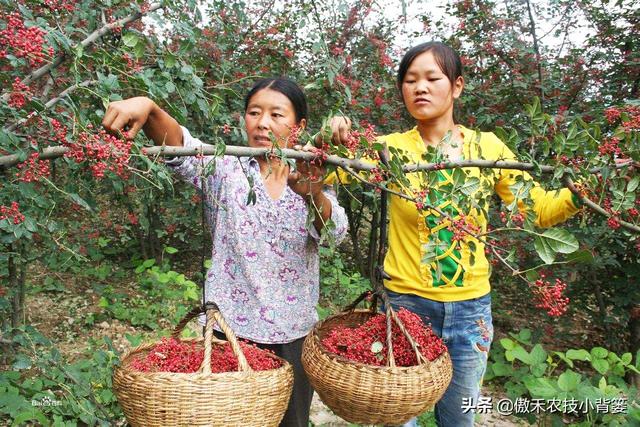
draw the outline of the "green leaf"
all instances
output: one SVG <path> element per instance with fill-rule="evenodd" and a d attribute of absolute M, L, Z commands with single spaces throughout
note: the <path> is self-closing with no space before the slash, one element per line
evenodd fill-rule
<path fill-rule="evenodd" d="M 624 353 L 621 357 L 621 361 L 624 366 L 625 364 L 625 366 L 630 364 L 632 360 L 632 356 L 631 353 L 627 352 L 628 353 Z"/>
<path fill-rule="evenodd" d="M 524 383 L 526 387 L 534 398 L 552 398 L 556 396 L 557 390 L 551 380 L 547 378 L 539 378 L 529 377 L 524 379 Z"/>
<path fill-rule="evenodd" d="M 543 377 L 547 369 L 547 365 L 546 363 L 543 363 L 539 364 L 535 364 L 530 366 L 530 370 L 533 376 L 538 377 Z"/>
<path fill-rule="evenodd" d="M 600 373 L 600 374 L 605 375 L 609 369 L 610 366 L 608 361 L 604 359 L 596 359 L 591 361 L 591 363 L 594 369 Z"/>
<path fill-rule="evenodd" d="M 122 37 L 122 40 L 124 44 L 124 45 L 131 48 L 135 47 L 138 43 L 140 39 L 139 38 L 135 33 L 129 32 Z"/>
<path fill-rule="evenodd" d="M 509 364 L 499 362 L 498 362 L 491 364 L 493 372 L 495 376 L 510 376 L 513 372 L 514 371 L 513 367 Z"/>
<path fill-rule="evenodd" d="M 475 177 L 470 177 L 465 180 L 463 184 L 459 187 L 459 190 L 464 194 L 468 196 L 472 195 L 478 191 L 480 187 L 480 182 L 479 178 Z"/>
<path fill-rule="evenodd" d="M 530 354 L 522 347 L 518 345 L 514 349 L 509 351 L 513 356 L 514 358 L 519 360 L 527 364 L 532 364 L 532 359 Z"/>
<path fill-rule="evenodd" d="M 553 228 L 545 231 L 542 235 L 552 250 L 559 253 L 569 254 L 578 250 L 579 244 L 576 238 L 566 230 L 558 228 Z"/>
<path fill-rule="evenodd" d="M 558 379 L 558 385 L 561 390 L 569 392 L 570 391 L 576 390 L 581 380 L 581 375 L 571 370 L 567 370 L 560 375 Z"/>
<path fill-rule="evenodd" d="M 82 198 L 77 194 L 75 193 L 69 193 L 70 198 L 77 204 L 89 211 L 91 211 L 91 208 L 89 204 Z"/>
<path fill-rule="evenodd" d="M 17 354 L 14 362 L 12 366 L 13 369 L 17 370 L 21 370 L 30 368 L 32 366 L 31 359 L 27 356 L 24 354 L 21 353 Z"/>
<path fill-rule="evenodd" d="M 540 258 L 547 264 L 552 264 L 555 259 L 555 253 L 550 246 L 546 239 L 539 236 L 534 237 L 534 247 Z"/>
<path fill-rule="evenodd" d="M 573 361 L 567 357 L 566 356 L 564 353 L 560 352 L 552 352 L 556 355 L 562 360 L 569 366 L 572 368 L 574 367 Z"/>
<path fill-rule="evenodd" d="M 178 252 L 178 249 L 177 249 L 173 247 L 165 247 L 165 252 L 169 254 L 174 254 Z"/>
<path fill-rule="evenodd" d="M 532 334 L 530 329 L 523 329 L 518 333 L 517 337 L 521 342 L 528 343 L 530 342 Z"/>
<path fill-rule="evenodd" d="M 609 352 L 605 348 L 599 347 L 595 347 L 593 348 L 592 348 L 590 353 L 593 359 L 602 359 L 606 358 Z"/>
<path fill-rule="evenodd" d="M 26 421 L 39 421 L 43 425 L 49 425 L 49 422 L 47 418 L 40 410 L 33 408 L 20 413 L 13 418 L 13 425 L 21 425 L 26 424 Z"/>
<path fill-rule="evenodd" d="M 513 350 L 515 347 L 516 346 L 515 342 L 510 339 L 506 338 L 502 338 L 501 340 L 500 338 L 500 343 L 504 349 L 509 350 Z"/>
<path fill-rule="evenodd" d="M 155 264 L 155 259 L 146 259 L 142 264 L 143 268 L 149 268 Z"/>
<path fill-rule="evenodd" d="M 635 191 L 638 187 L 640 183 L 640 176 L 636 175 L 630 180 L 627 186 L 627 191 L 630 192 L 630 193 Z"/>
<path fill-rule="evenodd" d="M 534 364 L 541 364 L 545 362 L 547 358 L 547 353 L 540 344 L 536 344 L 533 348 L 530 354 L 531 358 L 531 363 Z"/>
<path fill-rule="evenodd" d="M 587 351 L 583 349 L 575 350 L 576 349 L 571 349 L 566 352 L 566 356 L 568 359 L 575 360 L 586 361 L 591 360 L 591 356 L 588 351 Z"/>
<path fill-rule="evenodd" d="M 567 256 L 566 260 L 569 262 L 574 262 L 588 264 L 595 264 L 595 259 L 593 255 L 590 251 L 586 250 L 578 250 Z"/>

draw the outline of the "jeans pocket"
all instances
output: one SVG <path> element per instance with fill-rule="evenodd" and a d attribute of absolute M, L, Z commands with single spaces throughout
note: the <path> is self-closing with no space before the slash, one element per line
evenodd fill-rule
<path fill-rule="evenodd" d="M 488 354 L 494 333 L 491 311 L 490 300 L 481 299 L 474 301 L 474 307 L 469 310 L 468 321 L 464 334 L 469 343 L 476 352 L 481 353 Z"/>

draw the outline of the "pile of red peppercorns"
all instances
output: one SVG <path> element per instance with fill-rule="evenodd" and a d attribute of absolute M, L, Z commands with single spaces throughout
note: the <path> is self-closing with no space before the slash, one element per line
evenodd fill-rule
<path fill-rule="evenodd" d="M 133 359 L 130 364 L 131 368 L 143 372 L 195 373 L 199 370 L 204 358 L 204 350 L 201 344 L 194 341 L 180 341 L 173 338 L 164 338 L 146 353 Z M 249 365 L 253 370 L 260 371 L 276 369 L 282 366 L 281 361 L 274 357 L 269 350 L 261 349 L 254 345 L 240 341 L 240 345 Z M 231 348 L 229 342 L 213 346 L 211 360 L 211 367 L 212 373 L 217 373 L 238 371 L 238 361 Z"/>
<path fill-rule="evenodd" d="M 385 314 L 376 314 L 367 321 L 356 328 L 339 326 L 330 331 L 322 341 L 324 348 L 330 352 L 344 357 L 350 360 L 370 365 L 383 366 L 387 365 L 386 318 Z M 437 359 L 447 348 L 439 337 L 433 333 L 432 329 L 423 323 L 419 316 L 401 307 L 397 314 L 405 328 L 417 344 L 420 351 L 424 357 L 430 361 Z M 392 346 L 396 366 L 417 366 L 417 357 L 409 342 L 396 324 L 392 322 Z"/>

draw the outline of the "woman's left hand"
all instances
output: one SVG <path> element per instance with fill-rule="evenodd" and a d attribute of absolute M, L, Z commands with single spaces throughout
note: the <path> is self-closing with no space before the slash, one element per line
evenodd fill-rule
<path fill-rule="evenodd" d="M 296 171 L 291 172 L 288 178 L 288 184 L 294 192 L 306 199 L 310 197 L 315 198 L 321 193 L 324 185 L 323 183 L 326 169 L 321 159 L 309 161 L 298 159 L 296 161 Z M 313 152 L 315 148 L 310 143 L 303 147 L 299 146 L 292 147 L 295 149 L 305 151 Z"/>

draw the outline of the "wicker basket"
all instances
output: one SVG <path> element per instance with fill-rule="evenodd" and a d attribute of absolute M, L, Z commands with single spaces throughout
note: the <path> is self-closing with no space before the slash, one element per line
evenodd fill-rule
<path fill-rule="evenodd" d="M 123 357 L 121 366 L 115 369 L 113 376 L 113 389 L 130 425 L 147 427 L 158 426 L 277 426 L 285 413 L 292 390 L 293 372 L 291 365 L 284 360 L 275 356 L 282 364 L 281 368 L 264 371 L 255 371 L 250 368 L 234 334 L 226 323 L 215 305 L 208 303 L 206 307 L 207 321 L 204 340 L 200 338 L 195 340 L 205 347 L 205 357 L 199 371 L 195 373 L 169 373 L 165 372 L 147 373 L 131 369 L 130 364 L 134 357 L 144 356 L 155 344 L 142 345 L 130 351 Z M 226 343 L 213 337 L 214 321 L 218 323 L 229 341 L 238 360 L 239 372 L 211 373 L 211 346 Z M 187 322 L 201 313 L 202 309 L 194 309 L 176 328 L 172 336 L 178 337 Z"/>
<path fill-rule="evenodd" d="M 429 409 L 442 397 L 452 377 L 452 366 L 448 352 L 444 352 L 439 358 L 432 362 L 427 361 L 419 354 L 422 363 L 412 367 L 374 366 L 354 362 L 325 350 L 321 342 L 325 335 L 337 326 L 356 327 L 367 321 L 375 312 L 368 310 L 353 310 L 332 316 L 318 323 L 304 341 L 302 363 L 311 383 L 323 402 L 340 417 L 350 422 L 360 424 L 386 424 L 399 425 Z"/>

